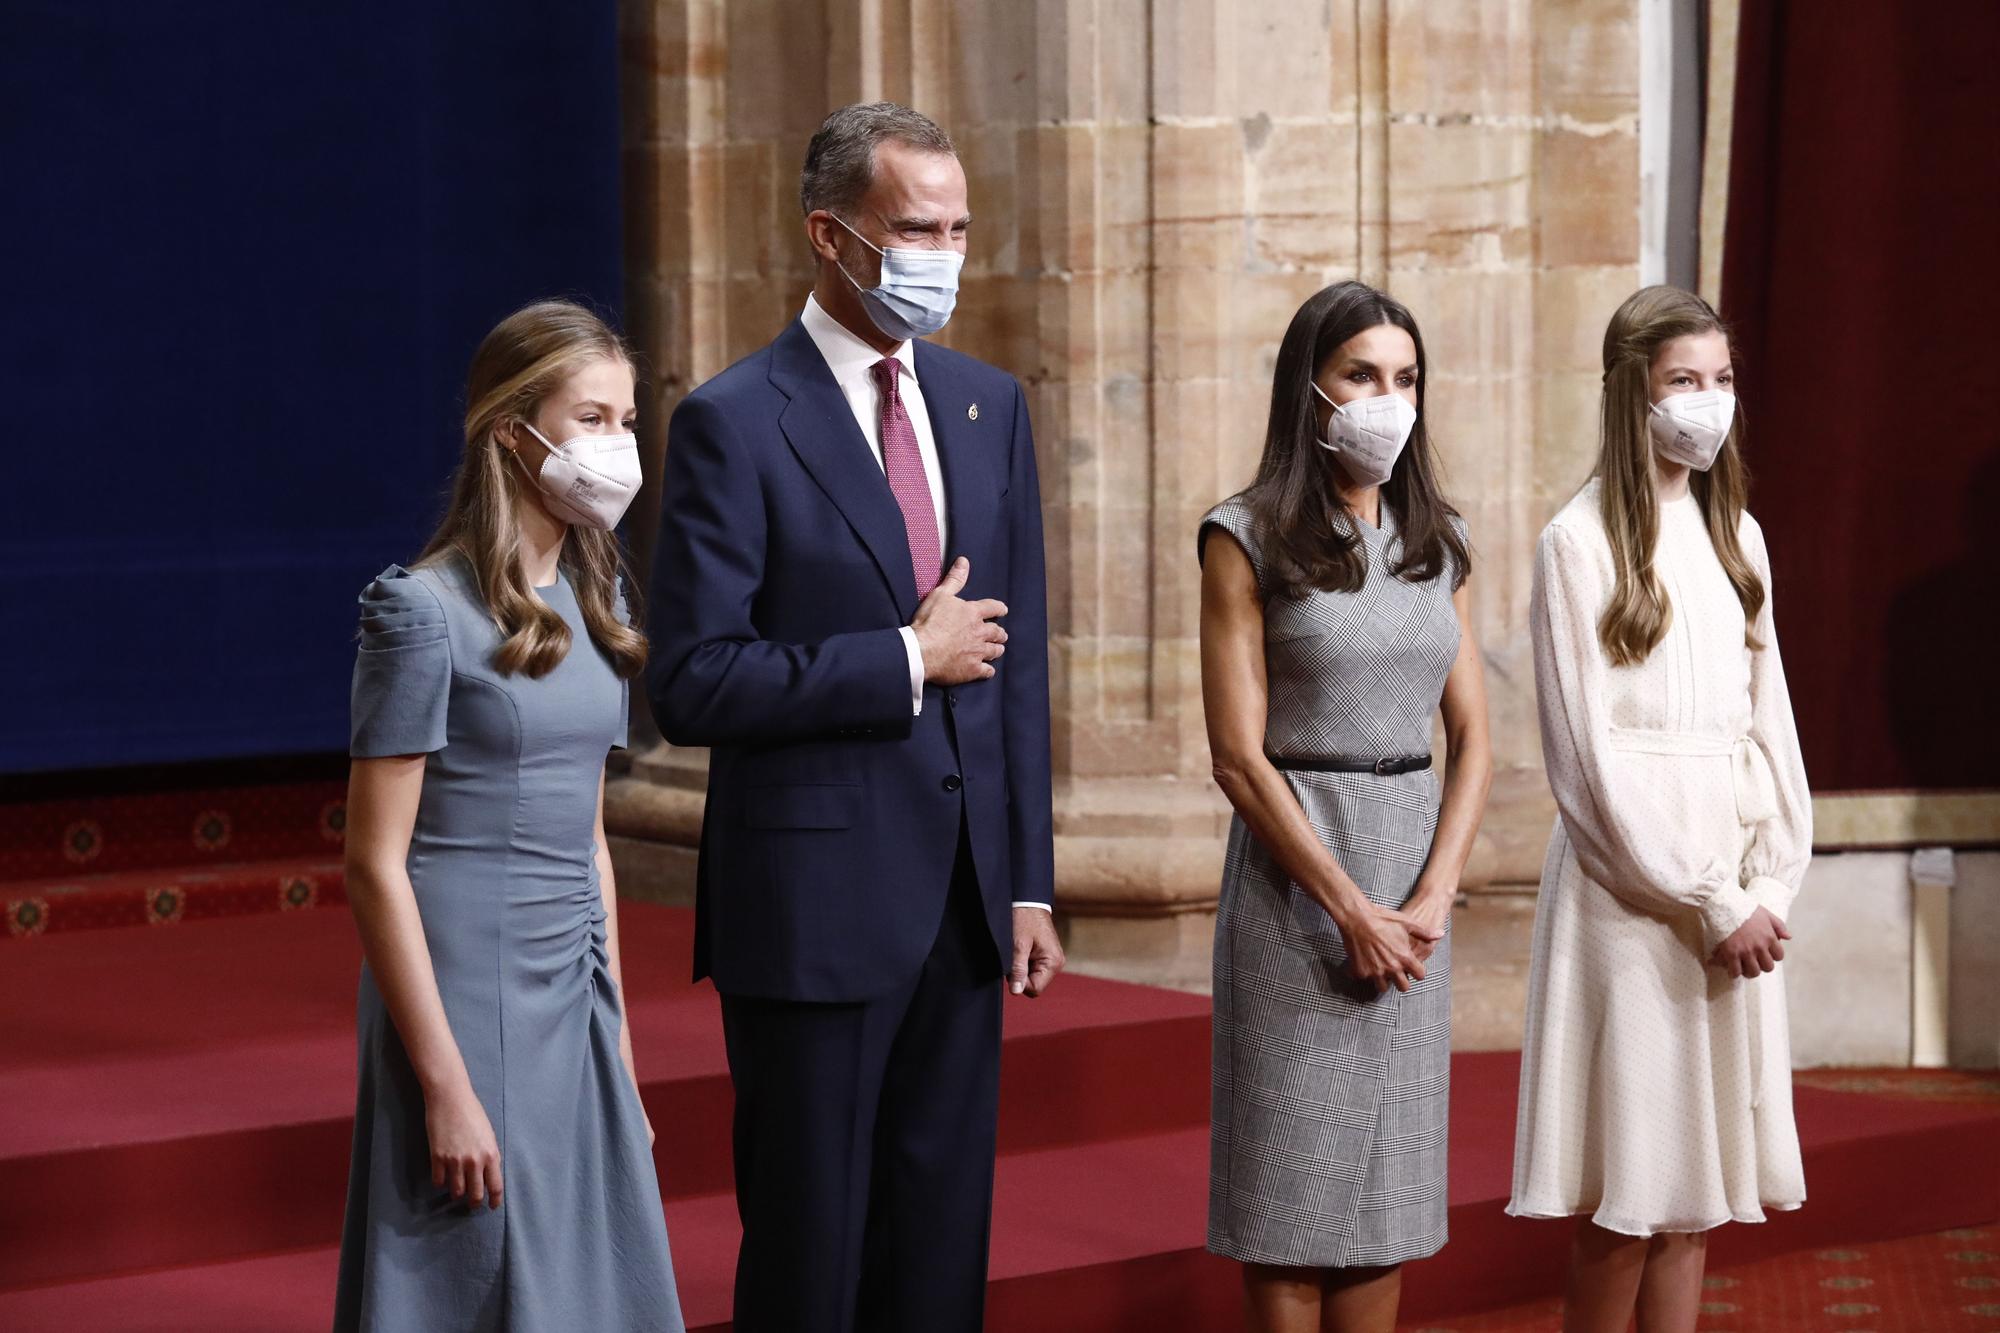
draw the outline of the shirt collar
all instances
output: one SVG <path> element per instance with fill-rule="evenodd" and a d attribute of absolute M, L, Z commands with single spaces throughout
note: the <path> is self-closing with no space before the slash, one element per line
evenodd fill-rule
<path fill-rule="evenodd" d="M 872 367 L 883 358 L 881 353 L 843 326 L 824 310 L 813 295 L 809 295 L 800 320 L 837 381 L 843 388 L 853 383 L 871 381 Z M 902 376 L 914 381 L 917 375 L 912 341 L 903 341 L 892 354 L 902 365 Z"/>

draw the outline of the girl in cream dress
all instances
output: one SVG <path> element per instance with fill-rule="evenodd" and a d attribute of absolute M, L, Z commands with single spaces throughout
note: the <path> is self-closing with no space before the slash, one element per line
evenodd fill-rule
<path fill-rule="evenodd" d="M 1708 1229 L 1800 1206 L 1806 1196 L 1792 1111 L 1783 960 L 1786 921 L 1811 851 L 1810 802 L 1771 615 L 1769 563 L 1761 530 L 1747 512 L 1728 340 L 1708 303 L 1674 288 L 1652 287 L 1627 299 L 1606 331 L 1601 453 L 1596 475 L 1554 518 L 1540 538 L 1531 611 L 1544 759 L 1560 812 L 1544 865 L 1533 946 L 1510 1214 L 1529 1217 L 1581 1215 L 1569 1284 L 1566 1329 L 1625 1329 L 1636 1313 L 1641 1333 L 1694 1328 Z"/>

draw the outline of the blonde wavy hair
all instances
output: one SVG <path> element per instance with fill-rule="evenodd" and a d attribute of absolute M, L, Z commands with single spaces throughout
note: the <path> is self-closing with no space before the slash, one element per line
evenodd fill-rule
<path fill-rule="evenodd" d="M 1692 334 L 1728 331 L 1716 311 L 1704 299 L 1676 287 L 1657 285 L 1638 290 L 1619 307 L 1605 330 L 1599 460 L 1596 467 L 1602 516 L 1617 577 L 1613 594 L 1597 625 L 1599 639 L 1614 666 L 1641 663 L 1663 639 L 1671 622 L 1672 606 L 1652 564 L 1661 522 L 1654 480 L 1654 451 L 1648 424 L 1651 401 L 1648 376 L 1656 355 L 1672 340 Z M 1743 417 L 1739 406 L 1725 441 L 1708 472 L 1691 472 L 1690 484 L 1718 558 L 1744 608 L 1746 644 L 1757 647 L 1752 629 L 1766 598 L 1765 586 L 1738 544 L 1738 529 L 1747 499 L 1750 478 L 1741 453 Z"/>
<path fill-rule="evenodd" d="M 566 657 L 573 637 L 565 619 L 532 592 L 519 560 L 521 536 L 516 506 L 530 479 L 496 435 L 502 424 L 526 420 L 577 371 L 595 360 L 612 359 L 631 367 L 634 359 L 618 334 L 592 311 L 570 301 L 546 300 L 527 305 L 506 318 L 487 335 L 475 352 L 468 375 L 464 429 L 465 449 L 446 514 L 416 562 L 422 566 L 455 556 L 464 563 L 488 612 L 503 638 L 493 663 L 502 673 L 544 677 Z M 620 585 L 632 587 L 620 543 L 612 532 L 570 524 L 558 558 L 578 601 L 588 634 L 620 677 L 630 678 L 642 671 L 649 649 L 644 635 L 619 618 L 616 606 Z"/>

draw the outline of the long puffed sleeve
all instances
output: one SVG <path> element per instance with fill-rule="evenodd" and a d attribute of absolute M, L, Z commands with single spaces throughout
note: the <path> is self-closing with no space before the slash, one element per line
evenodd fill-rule
<path fill-rule="evenodd" d="M 1539 717 L 1546 771 L 1579 866 L 1595 882 L 1641 910 L 1668 917 L 1694 912 L 1701 920 L 1706 956 L 1753 915 L 1757 903 L 1738 881 L 1739 866 L 1696 838 L 1676 835 L 1686 821 L 1643 774 L 1632 771 L 1630 758 L 1612 748 L 1607 683 L 1608 663 L 1597 635 L 1598 620 L 1612 593 L 1614 577 L 1608 548 L 1592 550 L 1589 537 L 1554 523 L 1541 534 L 1533 583 L 1531 613 Z"/>
<path fill-rule="evenodd" d="M 1746 513 L 1742 519 L 1741 543 L 1767 591 L 1754 631 L 1757 648 L 1752 651 L 1750 677 L 1752 716 L 1750 738 L 1764 753 L 1773 780 L 1776 814 L 1758 824 L 1742 865 L 1748 893 L 1759 904 L 1784 920 L 1800 886 L 1811 857 L 1813 826 L 1811 798 L 1774 626 L 1769 558 L 1760 526 Z"/>
<path fill-rule="evenodd" d="M 444 748 L 447 742 L 447 710 L 451 678 L 451 657 L 445 612 L 437 596 L 420 578 L 399 566 L 391 566 L 360 594 L 360 644 L 352 680 L 350 702 L 350 756 L 358 759 L 427 753 Z"/>

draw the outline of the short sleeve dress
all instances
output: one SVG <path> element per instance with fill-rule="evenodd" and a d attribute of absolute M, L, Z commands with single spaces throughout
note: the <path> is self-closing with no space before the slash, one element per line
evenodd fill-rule
<path fill-rule="evenodd" d="M 1811 802 L 1773 623 L 1768 560 L 1760 527 L 1743 514 L 1738 542 L 1768 591 L 1747 643 L 1744 611 L 1715 551 L 1700 504 L 1692 495 L 1662 504 L 1654 565 L 1672 608 L 1665 636 L 1642 663 L 1611 666 L 1596 636 L 1616 583 L 1595 480 L 1558 513 L 1540 537 L 1530 612 L 1544 759 L 1559 809 L 1542 874 L 1529 979 L 1510 1214 L 1537 1217 L 1583 1214 L 1616 1233 L 1696 1232 L 1802 1205 L 1806 1192 L 1792 1106 L 1784 969 L 1753 979 L 1729 977 L 1706 961 L 1760 906 L 1785 919 L 1811 858 Z"/>
<path fill-rule="evenodd" d="M 372 976 L 364 966 L 359 989 L 357 1106 L 334 1329 L 452 1333 L 569 1328 L 673 1330 L 683 1329 L 658 1186 L 641 1105 L 620 1058 L 621 1006 L 610 974 L 595 852 L 596 801 L 608 749 L 625 744 L 628 689 L 588 636 L 567 572 L 538 594 L 570 624 L 573 645 L 558 667 L 539 679 L 499 673 L 491 663 L 500 637 L 460 566 L 447 563 L 410 570 L 391 566 L 361 594 L 361 639 L 351 694 L 351 756 L 426 755 L 422 792 L 407 862 L 441 998 L 455 1039 L 499 1142 L 505 1186 L 501 1208 L 471 1210 L 431 1183 L 423 1094 Z"/>
<path fill-rule="evenodd" d="M 1448 934 L 1410 991 L 1378 995 L 1352 978 L 1340 934 L 1322 907 L 1296 886 L 1237 816 L 1228 841 L 1214 945 L 1211 1184 L 1207 1248 L 1238 1261 L 1290 1266 L 1351 1267 L 1395 1264 L 1433 1254 L 1446 1242 L 1451 950 Z M 1276 758 L 1383 758 L 1428 754 L 1435 711 L 1461 641 L 1450 570 L 1416 583 L 1390 573 L 1401 551 L 1398 518 L 1384 502 L 1380 528 L 1359 524 L 1368 557 L 1365 582 L 1353 593 L 1315 591 L 1302 598 L 1267 596 L 1264 619 L 1268 685 L 1265 751 Z M 1430 853 L 1442 792 L 1433 768 L 1394 775 L 1286 770 L 1285 776 L 1322 842 L 1372 902 L 1397 909 L 1405 904 Z M 1200 525 L 1204 549 L 1219 529 L 1240 544 L 1267 589 L 1263 533 L 1240 495 L 1210 510 Z"/>

